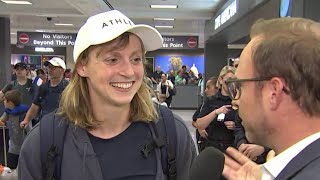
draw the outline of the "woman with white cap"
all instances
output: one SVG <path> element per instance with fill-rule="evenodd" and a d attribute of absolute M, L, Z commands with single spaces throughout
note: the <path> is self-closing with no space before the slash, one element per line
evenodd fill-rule
<path fill-rule="evenodd" d="M 195 154 L 195 147 L 188 130 L 179 117 L 171 115 L 175 127 L 174 134 L 176 141 L 172 141 L 169 145 L 157 138 L 157 131 L 160 123 L 169 116 L 163 114 L 161 109 L 169 113 L 169 109 L 160 108 L 152 103 L 148 88 L 144 81 L 144 70 L 145 52 L 161 48 L 163 40 L 158 31 L 148 25 L 136 25 L 128 18 L 118 11 L 114 10 L 90 17 L 80 29 L 75 42 L 74 53 L 75 67 L 71 81 L 62 94 L 59 108 L 57 112 L 44 117 L 39 127 L 33 129 L 23 144 L 19 167 L 19 179 L 53 179 L 47 175 L 53 174 L 54 179 L 88 179 L 92 180 L 113 179 L 137 179 L 141 180 L 148 179 L 188 179 L 189 169 Z M 67 127 L 64 133 L 63 146 L 53 146 L 49 149 L 47 161 L 42 161 L 43 144 L 49 142 L 42 142 L 43 136 L 47 136 L 46 131 L 52 131 L 52 127 L 42 123 L 45 120 L 55 122 L 60 122 L 58 126 Z M 166 140 L 173 140 L 172 134 L 168 131 Z M 62 135 L 56 132 L 54 137 L 47 138 L 48 141 Z M 168 152 L 176 153 L 173 161 L 169 161 L 172 154 Z M 175 151 L 169 151 L 173 144 Z M 162 150 L 167 150 L 167 154 L 163 153 Z M 54 164 L 49 163 L 53 158 Z M 175 167 L 171 166 L 174 160 Z"/>

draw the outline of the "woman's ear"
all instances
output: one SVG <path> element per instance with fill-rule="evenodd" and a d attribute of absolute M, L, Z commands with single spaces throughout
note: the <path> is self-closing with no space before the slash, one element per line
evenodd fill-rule
<path fill-rule="evenodd" d="M 86 72 L 86 65 L 82 62 L 81 62 L 77 65 L 76 69 L 78 74 L 82 77 L 87 77 Z"/>

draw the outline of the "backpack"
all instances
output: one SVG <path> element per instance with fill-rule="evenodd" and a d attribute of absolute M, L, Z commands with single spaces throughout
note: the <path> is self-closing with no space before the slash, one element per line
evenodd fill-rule
<path fill-rule="evenodd" d="M 176 95 L 177 91 L 176 92 L 176 87 L 174 85 L 173 89 L 168 88 L 170 89 L 168 90 L 170 95 L 171 96 L 172 96 Z"/>
<path fill-rule="evenodd" d="M 161 162 L 163 171 L 166 176 L 168 180 L 176 180 L 176 147 L 177 143 L 176 128 L 174 117 L 172 112 L 166 106 L 157 105 L 159 114 L 160 116 L 159 120 L 160 121 L 149 123 L 149 128 L 155 132 L 155 138 L 141 150 L 142 155 L 146 157 L 151 152 L 156 148 L 160 148 L 161 154 Z M 45 180 L 60 180 L 61 174 L 61 167 L 64 141 L 65 137 L 68 127 L 68 122 L 65 120 L 60 120 L 56 119 L 56 115 L 53 115 L 53 119 L 48 120 L 40 122 L 40 153 L 41 157 L 42 173 Z M 52 113 L 56 114 L 56 111 Z"/>

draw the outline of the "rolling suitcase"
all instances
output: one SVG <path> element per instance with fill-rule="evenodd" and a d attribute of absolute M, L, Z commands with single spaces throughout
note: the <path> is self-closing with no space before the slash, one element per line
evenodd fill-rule
<path fill-rule="evenodd" d="M 2 133 L 3 139 L 3 146 L 4 152 L 3 150 L 4 162 L 4 166 L 0 166 L 0 180 L 18 180 L 17 169 L 15 170 L 11 170 L 11 169 L 7 167 L 7 150 L 6 135 L 6 131 L 5 126 L 2 126 L 3 135 Z"/>
<path fill-rule="evenodd" d="M 5 164 L 3 164 L 6 168 L 7 164 L 7 145 L 6 132 L 6 128 L 5 126 L 1 126 L 2 131 L 3 143 L 3 163 Z"/>

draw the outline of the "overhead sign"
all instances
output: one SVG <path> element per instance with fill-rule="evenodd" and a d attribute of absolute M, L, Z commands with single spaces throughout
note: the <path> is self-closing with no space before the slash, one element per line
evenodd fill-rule
<path fill-rule="evenodd" d="M 73 46 L 76 38 L 76 34 L 68 33 L 62 33 L 30 32 L 17 32 L 17 44 L 20 45 L 32 46 L 43 47 L 58 47 Z M 197 49 L 199 44 L 198 40 L 198 36 L 163 36 L 164 41 L 163 46 L 164 49 Z"/>
<path fill-rule="evenodd" d="M 199 42 L 198 41 L 198 36 L 162 36 L 164 40 L 163 47 L 161 48 L 166 49 L 197 49 L 198 47 Z"/>
<path fill-rule="evenodd" d="M 17 32 L 17 41 L 18 45 L 36 46 L 40 47 L 42 46 L 49 47 L 53 46 L 54 47 L 58 47 L 73 46 L 76 38 L 76 34 L 68 33 L 60 33 L 32 32 Z"/>
<path fill-rule="evenodd" d="M 216 17 L 215 22 L 215 30 L 217 29 L 226 22 L 237 13 L 237 0 L 234 0 L 230 5 L 225 8 L 221 14 Z"/>

